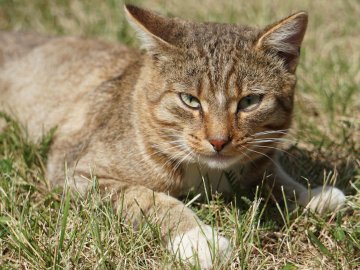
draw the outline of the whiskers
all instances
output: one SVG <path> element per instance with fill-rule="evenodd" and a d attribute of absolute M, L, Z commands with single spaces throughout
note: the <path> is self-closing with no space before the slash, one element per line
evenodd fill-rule
<path fill-rule="evenodd" d="M 150 135 L 153 139 L 151 144 L 142 145 L 142 150 L 136 153 L 138 160 L 137 165 L 146 164 L 143 169 L 148 168 L 152 173 L 157 172 L 160 177 L 165 177 L 168 179 L 172 179 L 175 175 L 182 164 L 186 164 L 195 159 L 196 161 L 197 155 L 188 145 L 184 138 L 178 134 L 181 131 L 169 128 L 166 128 L 156 131 L 157 135 Z"/>
<path fill-rule="evenodd" d="M 252 135 L 240 146 L 244 149 L 249 152 L 251 152 L 257 155 L 263 156 L 275 163 L 269 152 L 274 151 L 279 151 L 284 153 L 294 158 L 292 154 L 285 150 L 279 147 L 280 144 L 289 143 L 293 143 L 297 142 L 291 137 L 285 138 L 282 137 L 288 134 L 288 128 L 283 130 L 273 130 L 258 132 Z"/>
<path fill-rule="evenodd" d="M 253 134 L 252 137 L 256 137 L 264 135 L 275 134 L 287 135 L 289 130 L 290 129 L 284 129 L 282 130 L 273 130 L 258 132 Z"/>
<path fill-rule="evenodd" d="M 285 143 L 294 143 L 295 139 L 288 134 L 288 129 L 283 129 L 285 130 L 274 130 L 266 131 L 255 133 L 249 137 L 251 138 L 247 143 L 251 144 L 270 143 L 274 144 Z M 288 138 L 283 138 L 286 134 Z"/>
<path fill-rule="evenodd" d="M 170 148 L 167 149 L 167 160 L 162 164 L 161 169 L 165 168 L 166 167 L 170 167 L 171 169 L 169 176 L 169 179 L 172 179 L 181 165 L 186 165 L 191 161 L 197 158 L 198 160 L 198 155 L 189 147 L 187 145 L 184 139 L 179 139 L 175 141 L 171 141 L 172 144 L 176 144 L 177 151 L 172 151 L 171 153 L 169 152 Z M 173 146 L 171 149 L 175 150 L 174 149 Z"/>
<path fill-rule="evenodd" d="M 183 131 L 170 128 L 158 129 L 151 139 L 152 143 L 148 146 L 143 145 L 141 153 L 138 153 L 139 158 L 139 162 L 145 162 L 150 170 L 154 170 L 163 176 L 165 172 L 170 178 L 175 176 L 181 167 L 191 163 L 214 162 L 202 158 L 201 154 L 197 153 L 195 145 L 199 139 L 193 136 L 186 138 Z M 288 130 L 273 130 L 258 132 L 253 134 L 233 144 L 237 151 L 240 163 L 245 163 L 249 162 L 254 163 L 259 156 L 265 157 L 275 164 L 275 159 L 273 155 L 274 151 L 280 151 L 292 157 L 294 156 L 290 153 L 282 148 L 280 144 L 297 142 L 289 136 L 283 137 L 288 134 Z"/>

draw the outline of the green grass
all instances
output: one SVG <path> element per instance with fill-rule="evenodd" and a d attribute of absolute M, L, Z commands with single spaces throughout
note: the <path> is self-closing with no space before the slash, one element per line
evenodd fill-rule
<path fill-rule="evenodd" d="M 228 266 L 216 261 L 216 269 L 360 269 L 360 176 L 360 41 L 359 28 L 360 2 L 356 0 L 312 1 L 223 1 L 207 0 L 200 3 L 196 1 L 151 0 L 133 2 L 168 15 L 175 15 L 191 19 L 264 25 L 298 10 L 309 10 L 310 21 L 303 48 L 301 62 L 297 72 L 299 80 L 296 96 L 296 108 L 292 132 L 290 138 L 293 142 L 287 146 L 282 161 L 287 171 L 300 181 L 320 184 L 324 181 L 336 184 L 348 194 L 346 205 L 341 211 L 321 217 L 298 209 L 289 213 L 285 205 L 279 206 L 274 203 L 264 194 L 255 193 L 252 200 L 242 198 L 226 203 L 217 195 L 211 197 L 207 203 L 193 203 L 192 207 L 205 222 L 214 226 L 230 239 L 235 248 Z M 38 142 L 31 141 L 26 134 L 26 129 L 5 115 L 0 115 L 8 121 L 7 128 L 0 133 L 0 269 L 192 269 L 189 265 L 179 263 L 161 246 L 157 228 L 151 221 L 144 223 L 137 232 L 125 222 L 121 214 L 114 213 L 110 202 L 100 200 L 94 178 L 94 189 L 85 199 L 65 190 L 52 190 L 44 175 L 44 164 L 54 130 L 50 131 Z M 88 36 L 127 43 L 133 46 L 138 45 L 134 33 L 125 22 L 122 10 L 123 1 L 114 0 L 102 1 L 44 1 L 0 0 L 0 29 L 36 31 L 51 34 Z"/>

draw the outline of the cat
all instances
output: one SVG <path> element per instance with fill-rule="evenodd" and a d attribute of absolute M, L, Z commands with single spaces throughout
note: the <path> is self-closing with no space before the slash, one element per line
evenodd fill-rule
<path fill-rule="evenodd" d="M 223 170 L 235 171 L 242 184 L 256 185 L 264 179 L 278 197 L 282 190 L 290 198 L 295 195 L 298 203 L 320 213 L 340 207 L 346 198 L 338 188 L 325 186 L 310 190 L 293 180 L 276 161 L 276 149 L 291 125 L 296 77 L 295 73 L 300 54 L 300 48 L 307 26 L 308 17 L 306 12 L 298 12 L 263 29 L 230 24 L 200 23 L 167 17 L 127 4 L 124 9 L 128 20 L 139 36 L 143 51 L 116 44 L 74 37 L 46 37 L 34 34 L 0 32 L 0 109 L 12 114 L 26 126 L 30 137 L 36 140 L 53 127 L 57 127 L 48 157 L 46 176 L 55 187 L 65 183 L 80 194 L 85 194 L 91 186 L 91 174 L 96 175 L 102 195 L 111 198 L 114 206 L 124 212 L 128 221 L 137 226 L 144 216 L 151 216 L 160 226 L 164 245 L 180 259 L 196 264 L 197 259 L 201 269 L 210 269 L 212 265 L 212 246 L 216 249 L 218 255 L 225 260 L 231 252 L 230 241 L 203 222 L 177 198 L 200 185 L 206 174 L 213 191 L 231 194 L 231 185 L 220 177 Z"/>

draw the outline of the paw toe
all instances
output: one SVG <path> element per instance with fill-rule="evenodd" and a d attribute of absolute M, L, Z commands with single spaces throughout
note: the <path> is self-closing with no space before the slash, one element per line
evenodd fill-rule
<path fill-rule="evenodd" d="M 326 186 L 328 187 L 318 187 L 312 190 L 312 197 L 310 201 L 306 207 L 320 214 L 324 213 L 328 211 L 333 211 L 339 208 L 343 205 L 345 201 L 345 197 L 344 193 L 340 190 L 336 188 Z"/>
<path fill-rule="evenodd" d="M 195 228 L 181 235 L 176 236 L 173 241 L 168 244 L 168 249 L 170 250 L 178 257 L 182 260 L 185 260 L 189 262 L 194 265 L 199 265 L 201 269 L 212 269 L 213 265 L 213 259 L 214 255 L 215 255 L 225 261 L 229 257 L 231 250 L 229 240 L 225 238 L 220 236 L 209 226 L 203 226 L 201 227 Z M 216 254 L 212 254 L 212 250 L 215 250 Z"/>

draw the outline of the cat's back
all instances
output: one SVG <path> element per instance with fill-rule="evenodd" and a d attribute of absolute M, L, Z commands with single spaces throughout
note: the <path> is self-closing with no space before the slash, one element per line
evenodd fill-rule
<path fill-rule="evenodd" d="M 120 44 L 104 42 L 76 37 L 45 37 L 37 34 L 0 32 L 0 109 L 15 115 L 20 122 L 27 124 L 31 136 L 38 137 L 46 130 L 61 123 L 73 108 L 77 107 L 79 121 L 81 122 L 81 112 L 86 111 L 83 97 L 102 83 L 110 79 L 121 75 L 129 64 L 139 57 L 139 53 Z"/>
<path fill-rule="evenodd" d="M 4 64 L 4 63 L 23 56 L 37 46 L 41 45 L 49 41 L 51 38 L 42 35 L 24 32 L 10 32 L 0 31 L 0 66 Z"/>

